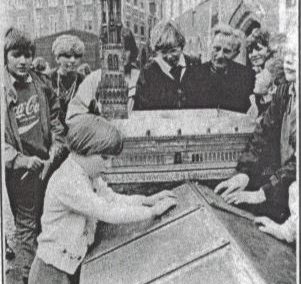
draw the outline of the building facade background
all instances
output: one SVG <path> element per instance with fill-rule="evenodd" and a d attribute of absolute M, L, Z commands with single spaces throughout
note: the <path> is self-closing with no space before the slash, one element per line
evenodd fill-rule
<path fill-rule="evenodd" d="M 243 31 L 247 36 L 255 26 L 260 26 L 272 33 L 282 32 L 287 33 L 294 27 L 298 26 L 298 0 L 280 0 L 276 1 L 262 0 L 162 0 L 163 12 L 163 18 L 171 18 L 178 22 L 186 37 L 186 43 L 185 50 L 188 54 L 197 55 L 202 54 L 202 60 L 207 61 L 210 57 L 210 50 L 212 31 L 213 27 L 219 23 L 225 23 Z M 237 60 L 243 63 L 246 61 L 244 50 Z"/>
<path fill-rule="evenodd" d="M 173 19 L 177 21 L 185 34 L 187 43 L 185 49 L 186 53 L 198 56 L 201 54 L 203 62 L 210 58 L 210 49 L 212 29 L 218 23 L 228 23 L 248 34 L 254 25 L 259 25 L 272 33 L 289 31 L 291 27 L 298 26 L 298 0 L 171 0 L 122 0 L 122 23 L 133 31 L 139 51 L 138 62 L 143 66 L 151 54 L 149 43 L 151 30 L 160 19 Z M 101 8 L 101 0 L 6 0 L 6 16 L 10 24 L 30 33 L 36 38 L 42 37 L 74 29 L 91 33 L 99 36 L 102 13 Z M 245 63 L 245 56 L 244 51 L 238 58 L 241 63 Z"/>
<path fill-rule="evenodd" d="M 5 0 L 7 13 L 7 26 L 14 26 L 29 33 L 35 38 L 40 38 L 67 31 L 74 30 L 84 31 L 99 36 L 102 16 L 101 5 L 101 0 Z M 153 27 L 162 17 L 161 0 L 122 0 L 122 21 L 125 26 L 131 29 L 135 37 L 139 52 L 138 60 L 143 65 L 149 56 L 150 52 L 148 45 L 150 33 Z"/>

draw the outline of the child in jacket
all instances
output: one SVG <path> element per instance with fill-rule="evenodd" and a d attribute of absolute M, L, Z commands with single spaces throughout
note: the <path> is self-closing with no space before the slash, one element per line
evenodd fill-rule
<path fill-rule="evenodd" d="M 69 283 L 82 262 L 89 246 L 93 241 L 94 237 L 96 220 L 114 224 L 134 222 L 150 219 L 162 214 L 171 207 L 177 205 L 172 192 L 167 191 L 148 197 L 138 195 L 126 196 L 115 193 L 107 185 L 101 177 L 101 175 L 105 168 L 106 159 L 107 155 L 117 155 L 122 150 L 122 139 L 120 133 L 111 124 L 101 117 L 90 114 L 85 114 L 69 129 L 67 138 L 71 154 L 54 174 L 50 180 L 47 189 L 42 220 L 42 232 L 38 238 L 38 246 L 37 255 L 32 266 L 28 283 Z"/>

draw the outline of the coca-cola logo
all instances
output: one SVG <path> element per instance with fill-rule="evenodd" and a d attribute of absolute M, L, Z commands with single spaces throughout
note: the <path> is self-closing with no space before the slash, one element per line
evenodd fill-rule
<path fill-rule="evenodd" d="M 37 95 L 33 95 L 25 102 L 23 102 L 14 107 L 15 114 L 17 119 L 20 119 L 24 117 L 29 117 L 34 116 L 39 112 L 40 108 L 39 102 L 38 101 L 38 97 Z"/>

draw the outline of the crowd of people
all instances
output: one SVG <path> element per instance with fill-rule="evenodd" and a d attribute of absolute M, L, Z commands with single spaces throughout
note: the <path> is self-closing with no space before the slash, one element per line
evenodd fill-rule
<path fill-rule="evenodd" d="M 11 27 L 5 34 L 4 50 L 5 156 L 6 187 L 16 227 L 16 234 L 19 244 L 23 283 L 77 283 L 79 270 L 89 245 L 93 243 L 96 220 L 119 224 L 155 218 L 178 203 L 172 191 L 164 191 L 148 197 L 141 195 L 127 196 L 115 193 L 101 178 L 109 156 L 120 154 L 123 146 L 122 137 L 118 130 L 102 117 L 97 104 L 97 89 L 101 75 L 101 69 L 92 71 L 87 63 L 80 64 L 86 48 L 77 36 L 61 35 L 53 42 L 52 51 L 58 67 L 50 71 L 50 65 L 41 57 L 35 58 L 35 44 L 26 33 Z M 129 91 L 128 111 L 166 109 L 219 108 L 244 113 L 256 120 L 256 128 L 237 164 L 237 174 L 217 185 L 214 191 L 222 196 L 225 201 L 253 212 L 257 217 L 255 221 L 261 230 L 287 242 L 294 242 L 296 238 L 296 225 L 298 218 L 298 186 L 296 178 L 296 98 L 298 91 L 296 84 L 297 52 L 294 37 L 280 35 L 272 36 L 256 27 L 246 40 L 248 62 L 246 66 L 235 61 L 244 40 L 240 32 L 227 25 L 220 25 L 213 31 L 210 60 L 204 63 L 184 53 L 185 36 L 173 21 L 162 21 L 155 26 L 151 35 L 151 45 L 154 55 L 140 71 L 136 63 L 138 51 L 133 35 L 129 29 L 123 29 L 122 34 L 125 52 L 124 69 Z"/>

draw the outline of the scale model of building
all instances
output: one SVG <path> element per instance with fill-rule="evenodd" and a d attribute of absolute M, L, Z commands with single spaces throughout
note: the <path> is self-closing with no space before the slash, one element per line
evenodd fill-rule
<path fill-rule="evenodd" d="M 96 97 L 98 104 L 100 107 L 99 111 L 101 115 L 108 119 L 127 118 L 128 116 L 127 110 L 128 90 L 124 75 L 124 47 L 121 33 L 122 33 L 121 10 L 121 0 L 110 0 L 112 1 L 103 0 L 101 1 L 102 7 L 102 16 L 101 33 L 100 37 L 101 41 L 100 50 L 101 60 L 102 76 L 98 88 Z"/>
<path fill-rule="evenodd" d="M 123 152 L 118 156 L 111 159 L 111 166 L 106 173 L 106 178 L 109 183 L 117 183 L 164 182 L 187 180 L 209 180 L 226 178 L 233 174 L 238 158 L 245 147 L 248 139 L 254 128 L 254 123 L 248 115 L 228 111 L 212 109 L 203 109 L 201 110 L 144 111 L 132 112 L 129 118 L 125 120 L 116 120 L 112 121 L 125 137 Z"/>

